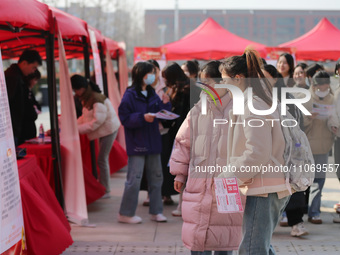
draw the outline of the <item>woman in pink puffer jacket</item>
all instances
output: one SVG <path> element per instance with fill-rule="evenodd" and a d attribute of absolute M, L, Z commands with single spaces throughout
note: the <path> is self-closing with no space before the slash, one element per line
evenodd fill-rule
<path fill-rule="evenodd" d="M 226 214 L 218 213 L 217 208 L 214 186 L 214 177 L 218 177 L 219 173 L 211 173 L 204 170 L 211 166 L 223 166 L 227 165 L 227 149 L 228 125 L 217 125 L 214 127 L 213 119 L 229 119 L 229 112 L 232 107 L 232 99 L 229 93 L 224 89 L 215 89 L 221 98 L 222 105 L 219 101 L 215 106 L 213 101 L 208 96 L 207 105 L 207 115 L 201 115 L 201 101 L 198 102 L 191 110 L 179 130 L 176 137 L 174 149 L 170 161 L 170 170 L 171 174 L 176 175 L 175 182 L 175 188 L 179 193 L 185 182 L 186 186 L 183 192 L 182 213 L 183 220 L 182 235 L 182 239 L 185 246 L 191 250 L 191 254 L 211 254 L 210 251 L 214 250 L 216 255 L 228 255 L 232 254 L 232 250 L 237 250 L 242 237 L 241 229 L 242 223 L 242 213 L 232 213 Z M 211 61 L 202 68 L 201 75 L 201 80 L 212 85 L 220 82 L 209 78 L 211 77 L 222 78 L 218 69 L 220 61 Z"/>

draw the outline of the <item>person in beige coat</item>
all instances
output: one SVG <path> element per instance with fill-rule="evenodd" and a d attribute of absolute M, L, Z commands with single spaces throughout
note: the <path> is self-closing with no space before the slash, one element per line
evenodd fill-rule
<path fill-rule="evenodd" d="M 205 116 L 201 114 L 201 105 L 202 97 L 207 94 L 201 92 L 201 99 L 192 109 L 187 116 L 180 128 L 176 136 L 174 149 L 170 161 L 170 173 L 176 176 L 174 185 L 176 190 L 180 192 L 185 182 L 186 186 L 183 192 L 182 211 L 183 222 L 182 233 L 182 239 L 185 246 L 191 250 L 191 254 L 210 254 L 213 249 L 216 255 L 231 255 L 233 250 L 237 250 L 241 239 L 242 213 L 236 213 L 224 214 L 217 212 L 217 207 L 214 186 L 214 177 L 218 176 L 219 172 L 207 171 L 208 166 L 217 166 L 224 167 L 227 163 L 227 151 L 228 125 L 214 125 L 213 119 L 228 119 L 232 104 L 231 94 L 225 89 L 216 89 L 221 99 L 221 105 L 216 98 L 217 103 L 215 106 L 212 99 L 208 97 L 207 102 L 207 112 Z M 221 79 L 221 75 L 218 70 L 220 61 L 211 61 L 202 68 L 200 79 L 204 82 L 214 86 L 215 83 L 219 83 L 216 78 Z M 214 80 L 209 77 L 214 77 Z"/>
<path fill-rule="evenodd" d="M 102 94 L 98 86 L 84 77 L 76 74 L 71 77 L 72 88 L 81 101 L 83 106 L 82 111 L 82 115 L 77 119 L 79 134 L 87 134 L 88 139 L 91 140 L 99 139 L 99 150 L 97 162 L 100 171 L 99 182 L 105 187 L 106 192 L 102 198 L 110 198 L 110 177 L 109 154 L 110 152 L 120 126 L 120 122 L 116 113 L 110 101 L 106 96 Z"/>
<path fill-rule="evenodd" d="M 327 121 L 332 111 L 332 106 L 334 98 L 330 88 L 330 77 L 326 71 L 319 71 L 312 77 L 311 98 L 305 105 L 306 109 L 313 114 L 310 116 L 304 116 L 305 132 L 308 138 L 313 154 L 316 169 L 320 169 L 320 167 L 328 164 L 328 156 L 334 141 L 334 136 L 327 126 Z M 315 174 L 315 178 L 313 184 L 310 188 L 309 204 L 308 217 L 308 221 L 314 224 L 322 224 L 322 220 L 320 217 L 321 196 L 323 187 L 325 182 L 326 173 L 325 171 L 317 171 Z"/>
<path fill-rule="evenodd" d="M 265 121 L 268 119 L 279 119 L 280 117 L 277 109 L 272 113 L 264 116 L 255 114 L 251 112 L 245 103 L 245 110 L 243 115 L 234 115 L 235 108 L 230 113 L 230 121 L 236 124 L 230 127 L 228 138 L 228 165 L 234 166 L 237 170 L 233 173 L 230 172 L 221 174 L 220 177 L 228 177 L 237 176 L 240 189 L 247 196 L 246 201 L 243 220 L 243 237 L 239 249 L 239 255 L 258 254 L 264 255 L 276 253 L 271 244 L 272 235 L 282 213 L 289 199 L 289 192 L 285 183 L 284 173 L 280 170 L 276 171 L 265 171 L 265 167 L 275 167 L 280 168 L 284 163 L 283 157 L 285 146 L 285 141 L 279 121 Z M 267 110 L 271 108 L 272 104 L 271 86 L 265 78 L 261 70 L 261 63 L 255 51 L 246 49 L 242 56 L 234 56 L 227 59 L 222 63 L 220 69 L 224 83 L 235 86 L 244 92 L 244 97 L 247 98 L 248 91 L 252 88 L 252 103 L 254 108 L 258 110 Z M 281 166 L 275 164 L 274 161 L 279 162 Z"/>
<path fill-rule="evenodd" d="M 334 163 L 336 164 L 340 164 L 340 91 L 339 87 L 340 83 L 340 75 L 339 77 L 340 69 L 340 62 L 339 60 L 336 64 L 335 69 L 335 74 L 338 78 L 338 87 L 335 93 L 333 106 L 334 106 L 333 112 L 328 120 L 328 126 L 331 131 L 335 134 L 336 138 L 335 142 L 334 143 Z M 339 217 L 335 217 L 333 220 L 334 223 L 340 223 L 340 202 L 339 202 L 334 205 L 334 210 L 338 213 Z M 340 171 L 335 172 L 340 182 Z"/>

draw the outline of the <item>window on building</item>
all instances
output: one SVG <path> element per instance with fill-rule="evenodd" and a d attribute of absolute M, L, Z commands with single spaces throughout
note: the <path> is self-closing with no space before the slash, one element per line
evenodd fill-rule
<path fill-rule="evenodd" d="M 234 24 L 234 17 L 230 17 L 229 20 L 229 24 L 233 26 Z"/>
<path fill-rule="evenodd" d="M 160 16 L 157 21 L 158 26 L 159 24 L 163 24 L 163 20 Z"/>
<path fill-rule="evenodd" d="M 300 18 L 300 25 L 305 25 L 305 18 Z"/>
<path fill-rule="evenodd" d="M 284 18 L 277 18 L 276 20 L 276 24 L 279 26 L 294 26 L 295 24 L 295 18 L 286 17 Z"/>
<path fill-rule="evenodd" d="M 316 25 L 320 20 L 320 18 L 314 18 L 314 25 Z"/>

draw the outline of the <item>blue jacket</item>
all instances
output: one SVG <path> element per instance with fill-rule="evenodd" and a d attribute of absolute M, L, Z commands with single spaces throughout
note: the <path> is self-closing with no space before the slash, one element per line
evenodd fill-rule
<path fill-rule="evenodd" d="M 135 88 L 129 88 L 125 92 L 118 110 L 119 116 L 120 119 L 125 131 L 126 146 L 128 155 L 138 155 L 157 154 L 161 153 L 162 144 L 161 143 L 161 136 L 159 130 L 158 118 L 151 123 L 145 121 L 144 114 L 149 113 L 156 113 L 162 109 L 171 110 L 171 103 L 164 104 L 152 88 L 148 88 L 148 97 L 146 97 L 139 92 L 137 92 Z"/>

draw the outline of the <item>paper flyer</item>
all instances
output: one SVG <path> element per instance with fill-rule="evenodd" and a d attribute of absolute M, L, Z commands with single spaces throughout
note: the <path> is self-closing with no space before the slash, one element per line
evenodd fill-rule
<path fill-rule="evenodd" d="M 172 120 L 173 120 L 179 117 L 180 116 L 176 114 L 171 112 L 164 109 L 156 113 L 149 113 L 159 119 Z"/>
<path fill-rule="evenodd" d="M 220 213 L 230 213 L 243 212 L 243 208 L 238 186 L 237 181 L 235 177 L 230 177 L 232 178 L 214 178 L 216 199 L 219 214 Z"/>
<path fill-rule="evenodd" d="M 331 114 L 333 110 L 333 105 L 328 105 L 316 103 L 313 103 L 313 106 L 312 113 L 318 113 L 317 117 L 315 118 L 320 119 L 327 119 Z"/>

